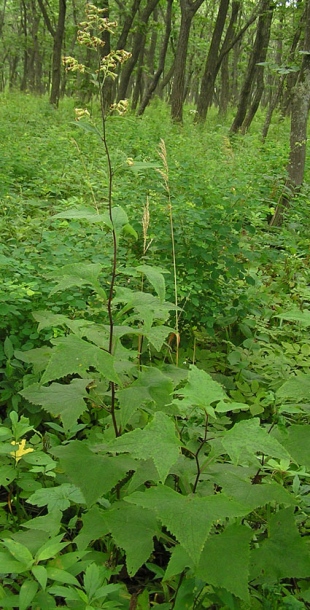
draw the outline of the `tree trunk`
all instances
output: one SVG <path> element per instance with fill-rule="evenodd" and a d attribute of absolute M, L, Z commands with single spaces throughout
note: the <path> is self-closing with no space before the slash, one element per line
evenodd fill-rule
<path fill-rule="evenodd" d="M 183 123 L 183 108 L 184 90 L 186 63 L 189 37 L 192 20 L 195 14 L 203 2 L 203 0 L 195 0 L 195 2 L 191 2 L 191 0 L 180 0 L 181 12 L 181 22 L 177 47 L 174 65 L 174 76 L 171 97 L 171 117 L 174 122 Z"/>
<path fill-rule="evenodd" d="M 230 0 L 220 0 L 220 4 L 208 54 L 202 79 L 200 93 L 197 106 L 197 117 L 199 121 L 205 121 L 208 108 L 211 106 L 212 102 L 217 71 L 216 71 L 220 46 L 222 36 L 226 20 Z"/>
<path fill-rule="evenodd" d="M 62 62 L 62 45 L 63 41 L 65 24 L 66 6 L 66 0 L 59 0 L 59 6 L 57 26 L 56 28 L 53 45 L 52 74 L 52 83 L 50 97 L 50 103 L 57 108 L 59 103 L 60 91 L 61 74 Z"/>
<path fill-rule="evenodd" d="M 62 60 L 61 62 L 62 46 L 65 26 L 66 6 L 66 0 L 59 0 L 58 9 L 58 18 L 56 28 L 53 24 L 49 16 L 47 7 L 44 3 L 44 0 L 37 0 L 47 28 L 53 39 L 53 48 L 52 67 L 51 82 L 50 103 L 57 108 L 59 103 L 60 91 L 61 74 Z"/>
<path fill-rule="evenodd" d="M 273 4 L 271 4 L 270 0 L 263 0 L 261 7 L 261 14 L 258 20 L 257 30 L 252 53 L 249 61 L 249 65 L 241 92 L 237 112 L 230 130 L 231 135 L 238 132 L 242 125 L 246 116 L 254 79 L 257 71 L 257 65 L 261 60 L 261 58 L 265 52 L 266 26 L 268 23 L 269 11 L 273 11 Z"/>
<path fill-rule="evenodd" d="M 282 224 L 284 212 L 289 208 L 291 200 L 298 192 L 303 182 L 306 156 L 307 131 L 307 127 L 310 103 L 310 0 L 306 0 L 305 35 L 302 64 L 297 83 L 295 86 L 292 100 L 291 119 L 290 148 L 290 156 L 287 170 L 288 176 L 283 194 L 277 206 L 273 217 L 270 222 L 270 226 L 278 226 Z"/>
<path fill-rule="evenodd" d="M 258 109 L 264 89 L 264 65 L 256 65 L 256 89 L 248 111 L 242 125 L 242 132 L 245 133 L 249 128 Z M 270 10 L 266 12 L 262 37 L 262 43 L 259 61 L 260 64 L 264 63 L 266 60 L 271 30 L 271 26 L 273 14 L 273 5 L 271 5 Z"/>
<path fill-rule="evenodd" d="M 146 108 L 150 101 L 159 81 L 161 75 L 164 69 L 165 60 L 168 47 L 170 34 L 171 30 L 171 22 L 172 6 L 173 0 L 167 0 L 167 8 L 165 20 L 165 31 L 164 38 L 162 46 L 160 53 L 159 62 L 158 68 L 153 77 L 148 87 L 145 95 L 138 110 L 138 116 L 142 116 Z"/>
<path fill-rule="evenodd" d="M 127 91 L 131 75 L 136 64 L 138 60 L 142 47 L 143 40 L 145 39 L 145 31 L 146 25 L 152 13 L 160 0 L 148 0 L 147 4 L 142 12 L 140 20 L 140 26 L 137 31 L 135 37 L 131 57 L 123 66 L 121 74 L 121 77 L 118 94 L 118 101 L 126 98 Z"/>

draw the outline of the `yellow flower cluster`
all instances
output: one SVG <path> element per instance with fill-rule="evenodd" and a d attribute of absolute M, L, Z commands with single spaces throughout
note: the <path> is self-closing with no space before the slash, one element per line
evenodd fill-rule
<path fill-rule="evenodd" d="M 17 449 L 9 453 L 14 457 L 16 463 L 18 463 L 23 456 L 29 453 L 34 451 L 34 449 L 32 448 L 25 448 L 26 444 L 26 439 L 22 439 L 20 442 L 12 441 L 11 444 L 12 445 L 16 447 L 17 445 Z"/>

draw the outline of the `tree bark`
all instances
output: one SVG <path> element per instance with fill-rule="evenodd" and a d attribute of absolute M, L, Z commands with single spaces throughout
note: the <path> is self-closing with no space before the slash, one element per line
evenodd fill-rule
<path fill-rule="evenodd" d="M 236 116 L 230 129 L 231 134 L 237 133 L 241 128 L 246 116 L 254 79 L 257 71 L 257 64 L 261 61 L 261 57 L 264 56 L 265 51 L 266 27 L 266 23 L 268 15 L 268 12 L 273 10 L 273 4 L 270 3 L 270 0 L 263 0 L 261 7 L 261 14 L 258 20 L 257 30 L 252 53 L 249 61 L 249 65 L 241 92 Z"/>
<path fill-rule="evenodd" d="M 60 90 L 61 77 L 62 59 L 62 45 L 63 41 L 65 24 L 66 8 L 66 0 L 59 0 L 59 5 L 58 18 L 53 44 L 52 74 L 52 83 L 50 97 L 50 103 L 57 108 L 59 104 Z"/>
<path fill-rule="evenodd" d="M 245 133 L 249 128 L 254 118 L 259 106 L 264 89 L 264 65 L 257 65 L 256 68 L 256 75 L 255 79 L 256 83 L 256 87 L 252 101 L 242 125 L 242 132 Z M 263 39 L 260 55 L 259 62 L 261 64 L 266 61 L 267 54 L 271 31 L 271 26 L 273 15 L 273 7 L 271 4 L 270 10 L 265 13 L 264 28 L 262 37 Z"/>
<path fill-rule="evenodd" d="M 138 110 L 137 115 L 142 116 L 146 108 L 150 101 L 159 81 L 161 75 L 164 69 L 165 60 L 168 47 L 170 34 L 171 30 L 171 22 L 172 6 L 173 0 L 167 0 L 167 8 L 165 20 L 165 32 L 161 50 L 160 54 L 158 67 L 148 87 L 145 95 Z"/>
<path fill-rule="evenodd" d="M 140 20 L 140 26 L 136 33 L 132 50 L 132 54 L 130 58 L 124 65 L 122 69 L 120 82 L 118 94 L 118 101 L 126 98 L 127 91 L 131 75 L 140 55 L 145 34 L 145 28 L 150 16 L 160 0 L 148 0 L 147 4 L 142 12 Z"/>
<path fill-rule="evenodd" d="M 57 108 L 59 103 L 60 92 L 61 72 L 62 61 L 61 60 L 63 38 L 64 37 L 66 10 L 66 0 L 59 0 L 58 9 L 58 18 L 56 28 L 53 24 L 50 18 L 46 7 L 43 0 L 37 0 L 47 28 L 53 39 L 52 75 L 51 82 L 50 103 Z"/>
<path fill-rule="evenodd" d="M 289 163 L 287 168 L 288 176 L 283 194 L 277 206 L 274 214 L 270 222 L 270 226 L 280 226 L 283 222 L 283 213 L 289 209 L 292 198 L 298 193 L 303 182 L 306 156 L 307 130 L 308 119 L 310 104 L 310 0 L 306 0 L 306 5 L 305 28 L 305 34 L 302 65 L 300 71 L 297 83 L 294 89 L 291 114 L 290 151 Z"/>
<path fill-rule="evenodd" d="M 174 65 L 174 76 L 171 97 L 171 117 L 173 122 L 183 123 L 183 108 L 184 90 L 186 63 L 189 37 L 192 20 L 197 11 L 202 4 L 204 0 L 196 0 L 193 2 L 190 0 L 180 0 L 181 12 L 181 22 L 179 34 Z"/>
<path fill-rule="evenodd" d="M 220 0 L 220 4 L 208 54 L 202 79 L 200 93 L 197 106 L 197 117 L 199 121 L 205 121 L 208 108 L 212 103 L 215 82 L 217 74 L 216 70 L 221 40 L 226 20 L 230 0 Z"/>

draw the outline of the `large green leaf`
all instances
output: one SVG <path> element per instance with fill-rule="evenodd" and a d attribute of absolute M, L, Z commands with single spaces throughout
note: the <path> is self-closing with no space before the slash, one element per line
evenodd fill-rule
<path fill-rule="evenodd" d="M 137 571 L 149 558 L 153 550 L 153 538 L 158 532 L 158 528 L 156 518 L 153 511 L 139 507 L 121 504 L 116 506 L 114 505 L 110 510 L 105 512 L 105 518 L 113 538 L 117 546 L 121 547 L 126 553 L 126 564 L 129 575 L 133 576 Z"/>
<path fill-rule="evenodd" d="M 152 458 L 157 469 L 161 481 L 164 482 L 169 472 L 172 465 L 177 461 L 180 450 L 180 442 L 177 438 L 173 421 L 166 415 L 160 411 L 155 413 L 152 421 L 143 429 L 137 429 L 127 433 L 113 441 L 109 446 L 110 451 L 130 453 L 134 457 L 140 459 L 145 459 Z"/>
<path fill-rule="evenodd" d="M 163 302 L 165 298 L 165 280 L 163 275 L 157 267 L 153 267 L 148 265 L 140 265 L 135 269 L 142 273 L 146 276 L 148 280 L 155 290 L 161 302 Z"/>
<path fill-rule="evenodd" d="M 60 326 L 67 326 L 70 320 L 67 316 L 60 314 L 56 314 L 52 312 L 43 310 L 40 310 L 32 312 L 33 318 L 39 323 L 38 328 L 38 332 L 45 328 L 55 327 Z"/>
<path fill-rule="evenodd" d="M 132 466 L 130 463 L 127 467 L 124 463 L 122 456 L 111 457 L 98 455 L 94 453 L 81 441 L 75 440 L 68 445 L 56 447 L 51 450 L 51 453 L 60 459 L 61 466 L 70 479 L 81 491 L 85 499 L 88 506 L 90 506 L 94 503 L 102 496 L 113 488 Z"/>
<path fill-rule="evenodd" d="M 299 425 L 297 424 L 293 424 L 288 428 L 287 432 L 288 433 L 281 438 L 281 442 L 293 458 L 300 466 L 304 466 L 310 470 L 310 425 L 304 424 Z"/>
<path fill-rule="evenodd" d="M 167 337 L 171 332 L 171 328 L 167 326 L 163 325 L 153 326 L 147 329 L 141 328 L 141 334 L 145 336 L 146 340 L 158 351 L 160 351 Z"/>
<path fill-rule="evenodd" d="M 27 502 L 40 507 L 47 506 L 49 512 L 57 511 L 63 511 L 70 507 L 71 502 L 81 504 L 85 504 L 85 500 L 80 491 L 75 485 L 64 483 L 58 486 L 47 488 L 42 488 L 37 490 L 28 498 Z"/>
<path fill-rule="evenodd" d="M 188 380 L 184 388 L 178 391 L 178 395 L 183 396 L 183 401 L 175 400 L 175 402 L 183 413 L 185 409 L 196 407 L 202 409 L 215 418 L 216 416 L 214 409 L 211 405 L 216 402 L 221 401 L 226 398 L 226 393 L 220 384 L 212 379 L 212 377 L 202 369 L 198 369 L 196 366 L 192 365 L 188 375 Z"/>
<path fill-rule="evenodd" d="M 89 543 L 101 539 L 109 533 L 109 527 L 105 519 L 105 513 L 107 512 L 100 508 L 96 505 L 93 505 L 88 511 L 83 514 L 82 518 L 83 526 L 81 530 L 77 536 L 74 541 L 78 549 L 82 551 L 86 549 Z"/>
<path fill-rule="evenodd" d="M 8 486 L 14 479 L 18 477 L 18 472 L 17 472 L 15 467 L 10 465 L 4 465 L 0 467 L 0 486 Z"/>
<path fill-rule="evenodd" d="M 6 547 L 13 558 L 24 565 L 24 569 L 29 569 L 34 561 L 31 553 L 26 546 L 10 538 L 4 538 L 1 544 Z"/>
<path fill-rule="evenodd" d="M 37 348 L 30 350 L 24 352 L 20 350 L 15 350 L 15 357 L 20 360 L 24 362 L 32 364 L 34 373 L 35 374 L 42 372 L 46 368 L 51 357 L 53 353 L 53 349 L 47 345 L 43 347 Z"/>
<path fill-rule="evenodd" d="M 67 290 L 73 286 L 81 286 L 88 285 L 94 288 L 97 293 L 103 298 L 106 298 L 106 294 L 98 280 L 98 278 L 102 268 L 99 263 L 73 263 L 57 269 L 55 272 L 50 273 L 48 277 L 59 280 L 55 288 L 51 290 L 51 295 L 59 291 Z"/>
<path fill-rule="evenodd" d="M 310 578 L 310 553 L 305 541 L 300 535 L 295 522 L 294 513 L 294 508 L 287 508 L 272 515 L 268 524 L 268 537 L 262 542 L 260 547 L 252 550 L 251 555 L 251 571 L 250 578 L 265 584 L 274 583 L 286 578 Z"/>
<path fill-rule="evenodd" d="M 253 484 L 252 480 L 255 473 L 249 471 L 249 469 L 231 465 L 232 464 L 218 464 L 210 467 L 208 474 L 215 485 L 220 487 L 226 495 L 232 497 L 239 502 L 248 506 L 253 510 L 261 506 L 263 506 L 271 502 L 277 502 L 278 504 L 295 505 L 295 497 L 281 485 L 273 481 L 264 481 L 260 484 Z"/>
<path fill-rule="evenodd" d="M 284 400 L 288 399 L 297 402 L 310 399 L 310 374 L 299 373 L 298 375 L 289 379 L 278 389 L 276 393 L 277 397 Z"/>
<path fill-rule="evenodd" d="M 119 383 L 119 379 L 114 368 L 114 360 L 112 355 L 89 342 L 77 337 L 73 334 L 65 337 L 61 337 L 54 341 L 55 345 L 49 362 L 41 380 L 42 384 L 73 374 L 78 374 L 81 376 L 86 376 L 89 369 L 94 368 L 100 372 L 107 380 Z"/>
<path fill-rule="evenodd" d="M 150 367 L 140 372 L 138 378 L 128 387 L 118 391 L 118 397 L 120 405 L 120 421 L 123 430 L 137 409 L 148 403 L 155 405 L 156 409 L 160 409 L 164 411 L 164 407 L 171 402 L 171 396 L 173 389 L 173 384 L 170 378 L 155 367 Z"/>
<path fill-rule="evenodd" d="M 62 511 L 56 508 L 52 508 L 54 509 L 50 512 L 48 514 L 36 517 L 22 524 L 23 527 L 32 530 L 41 530 L 48 533 L 51 536 L 56 536 L 59 532 L 61 525 Z"/>
<path fill-rule="evenodd" d="M 244 462 L 253 461 L 254 455 L 258 453 L 263 454 L 281 459 L 290 459 L 287 450 L 261 426 L 258 417 L 253 419 L 241 421 L 237 423 L 229 430 L 225 434 L 222 440 L 222 444 L 234 463 L 238 464 Z"/>
<path fill-rule="evenodd" d="M 132 503 L 154 510 L 163 525 L 175 536 L 194 562 L 198 563 L 204 544 L 209 534 L 212 523 L 232 517 L 245 516 L 249 511 L 248 507 L 243 506 L 237 502 L 221 494 L 202 498 L 195 496 L 183 496 L 165 486 L 160 486 L 148 489 L 144 492 L 136 492 L 125 498 L 126 502 Z"/>
<path fill-rule="evenodd" d="M 36 581 L 32 580 L 25 580 L 22 584 L 19 593 L 19 610 L 27 610 L 30 606 L 32 601 L 36 594 L 38 589 L 38 585 Z"/>
<path fill-rule="evenodd" d="M 122 313 L 127 313 L 133 310 L 133 312 L 127 319 L 127 324 L 136 321 L 145 323 L 144 334 L 146 334 L 151 328 L 155 320 L 161 322 L 165 322 L 169 316 L 170 310 L 176 307 L 171 303 L 166 302 L 161 302 L 159 298 L 151 294 L 140 291 L 135 292 L 128 288 L 118 286 L 116 290 L 116 295 L 113 301 L 114 304 L 123 303 L 124 305 Z"/>
<path fill-rule="evenodd" d="M 42 386 L 37 383 L 30 386 L 19 393 L 31 403 L 41 405 L 45 410 L 55 417 L 60 417 L 65 429 L 70 430 L 74 425 L 87 407 L 84 399 L 89 398 L 86 389 L 91 381 L 90 379 L 73 379 L 70 384 L 65 384 L 53 383 L 47 387 Z"/>
<path fill-rule="evenodd" d="M 102 214 L 97 213 L 93 208 L 82 208 L 77 208 L 79 209 L 74 208 L 66 210 L 57 214 L 53 216 L 53 219 L 63 219 L 84 220 L 90 223 L 98 223 L 102 222 L 104 224 L 110 223 L 108 218 L 107 211 Z"/>
<path fill-rule="evenodd" d="M 275 316 L 281 320 L 282 320 L 299 323 L 302 326 L 306 327 L 310 326 L 310 311 L 305 309 L 305 310 L 300 311 L 302 310 L 296 308 L 289 311 L 288 312 L 284 312 Z"/>
<path fill-rule="evenodd" d="M 194 564 L 188 553 L 187 553 L 182 545 L 178 544 L 173 548 L 171 555 L 163 580 L 166 581 L 177 575 L 182 573 L 186 568 L 190 568 L 194 569 Z"/>
<path fill-rule="evenodd" d="M 224 531 L 209 537 L 205 544 L 196 573 L 197 577 L 207 583 L 220 588 L 224 588 L 234 595 L 246 601 L 249 601 L 248 585 L 249 570 L 250 548 L 249 546 L 253 533 L 250 528 L 240 525 L 234 524 L 227 527 Z"/>

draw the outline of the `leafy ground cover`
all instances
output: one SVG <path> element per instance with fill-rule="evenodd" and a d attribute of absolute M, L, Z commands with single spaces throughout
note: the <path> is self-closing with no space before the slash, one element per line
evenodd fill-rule
<path fill-rule="evenodd" d="M 111 182 L 102 141 L 97 136 L 100 120 L 96 102 L 89 110 L 93 117 L 75 121 L 74 100 L 65 100 L 57 112 L 43 99 L 13 95 L 0 97 L 1 250 L 0 254 L 1 372 L 0 482 L 1 486 L 0 606 L 4 608 L 145 609 L 161 605 L 163 609 L 263 610 L 308 608 L 310 603 L 309 510 L 309 451 L 310 325 L 308 188 L 305 184 L 281 230 L 268 228 L 268 219 L 283 187 L 288 149 L 288 123 L 275 118 L 267 144 L 261 145 L 259 116 L 250 134 L 229 140 L 227 126 L 213 112 L 204 128 L 195 125 L 189 108 L 183 128 L 170 124 L 166 108 L 158 101 L 141 120 L 129 115 L 108 117 L 106 128 L 113 178 L 112 201 L 109 197 Z M 175 251 L 176 276 L 173 269 L 173 247 Z"/>

